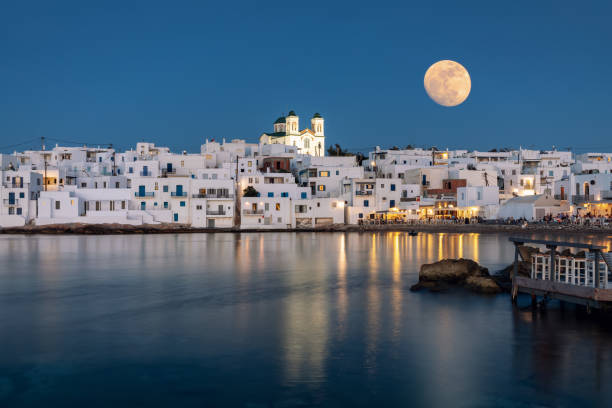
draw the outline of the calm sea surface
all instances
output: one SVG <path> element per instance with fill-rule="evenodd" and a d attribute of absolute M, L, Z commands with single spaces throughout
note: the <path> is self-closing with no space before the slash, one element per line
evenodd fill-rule
<path fill-rule="evenodd" d="M 504 234 L 425 234 L 415 237 L 393 232 L 387 233 L 275 233 L 118 236 L 0 236 L 0 407 L 234 406 L 239 407 L 367 406 L 486 407 L 542 406 L 559 407 L 612 406 L 612 320 L 587 318 L 579 311 L 553 304 L 544 312 L 512 307 L 508 295 L 489 297 L 462 293 L 411 293 L 408 288 L 417 281 L 419 265 L 449 257 L 472 258 L 495 272 L 513 261 L 513 249 Z M 529 299 L 521 298 L 521 306 L 528 306 Z M 610 240 L 594 239 L 610 246 Z"/>

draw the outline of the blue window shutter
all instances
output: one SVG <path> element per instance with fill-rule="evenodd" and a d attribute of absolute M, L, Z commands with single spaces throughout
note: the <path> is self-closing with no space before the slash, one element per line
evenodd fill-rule
<path fill-rule="evenodd" d="M 268 197 L 274 197 L 274 193 L 272 192 L 268 192 Z"/>
<path fill-rule="evenodd" d="M 185 207 L 186 204 L 185 201 L 181 201 L 180 204 L 181 207 Z"/>
<path fill-rule="evenodd" d="M 396 189 L 396 188 L 395 184 L 391 184 L 390 187 L 391 187 L 391 191 L 395 191 Z"/>
<path fill-rule="evenodd" d="M 369 200 L 364 200 L 364 207 L 369 207 Z"/>
<path fill-rule="evenodd" d="M 304 199 L 308 198 L 307 197 L 307 193 L 306 192 L 302 192 L 301 194 L 301 198 Z"/>

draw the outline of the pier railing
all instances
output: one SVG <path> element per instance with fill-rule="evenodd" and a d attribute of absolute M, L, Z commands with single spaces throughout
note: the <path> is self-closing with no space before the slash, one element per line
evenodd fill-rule
<path fill-rule="evenodd" d="M 512 300 L 516 301 L 519 292 L 531 293 L 533 305 L 537 296 L 557 299 L 587 306 L 587 311 L 592 307 L 612 306 L 612 253 L 603 251 L 606 247 L 600 245 L 544 240 L 539 240 L 511 237 L 510 241 L 515 245 L 514 267 L 511 275 L 512 279 Z M 524 259 L 520 249 L 525 243 L 545 246 L 549 249 L 548 253 L 536 253 L 531 255 L 531 259 Z M 531 263 L 530 277 L 518 276 L 519 257 Z M 568 248 L 578 248 L 586 252 L 579 254 L 572 255 L 556 252 L 559 247 Z"/>

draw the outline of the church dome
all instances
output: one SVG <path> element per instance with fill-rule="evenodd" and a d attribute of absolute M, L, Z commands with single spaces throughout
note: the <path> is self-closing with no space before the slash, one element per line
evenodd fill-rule
<path fill-rule="evenodd" d="M 315 113 L 313 116 L 313 118 L 322 118 L 322 117 L 319 113 Z"/>
<path fill-rule="evenodd" d="M 292 116 L 297 116 L 295 112 L 292 110 L 291 110 L 287 116 L 289 117 Z"/>
<path fill-rule="evenodd" d="M 279 117 L 274 123 L 274 124 L 285 123 L 286 123 L 285 117 Z"/>

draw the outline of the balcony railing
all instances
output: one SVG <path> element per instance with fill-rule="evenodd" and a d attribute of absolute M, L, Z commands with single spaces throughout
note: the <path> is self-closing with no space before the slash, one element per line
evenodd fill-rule
<path fill-rule="evenodd" d="M 368 196 L 372 195 L 372 191 L 367 191 L 363 190 L 365 191 L 356 191 L 355 194 L 357 195 L 361 195 Z"/>
<path fill-rule="evenodd" d="M 155 193 L 153 192 L 146 192 L 142 193 L 138 192 L 135 192 L 135 197 L 145 198 L 150 197 L 154 197 Z"/>
<path fill-rule="evenodd" d="M 573 195 L 572 198 L 572 203 L 576 205 L 585 203 L 586 202 L 594 201 L 594 196 L 592 195 L 587 195 L 589 196 L 583 195 Z"/>
<path fill-rule="evenodd" d="M 222 215 L 226 215 L 226 211 L 224 210 L 211 210 L 207 209 L 206 212 L 207 215 L 218 215 L 216 216 Z"/>
<path fill-rule="evenodd" d="M 264 214 L 264 210 L 262 209 L 254 210 L 250 209 L 246 209 L 242 211 L 244 215 L 262 215 Z"/>
<path fill-rule="evenodd" d="M 9 185 L 13 188 L 23 188 L 23 183 L 11 183 L 11 185 Z"/>
<path fill-rule="evenodd" d="M 225 199 L 229 199 L 233 198 L 233 194 L 192 194 L 192 198 L 210 198 Z"/>
<path fill-rule="evenodd" d="M 141 174 L 139 175 L 145 177 L 149 176 L 153 176 L 152 172 L 150 171 L 142 171 L 138 174 Z"/>
<path fill-rule="evenodd" d="M 401 197 L 400 200 L 400 202 L 412 202 L 417 201 L 417 197 Z"/>
<path fill-rule="evenodd" d="M 9 200 L 11 199 L 4 199 L 3 202 L 4 205 L 18 205 L 19 203 L 19 199 Z"/>
<path fill-rule="evenodd" d="M 186 197 L 187 195 L 187 193 L 185 192 L 171 192 L 171 197 Z"/>

